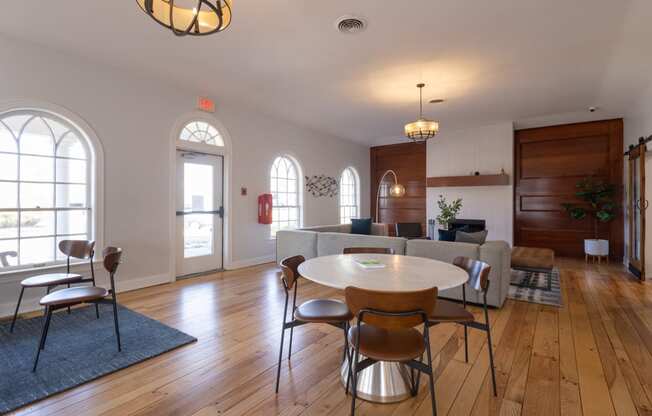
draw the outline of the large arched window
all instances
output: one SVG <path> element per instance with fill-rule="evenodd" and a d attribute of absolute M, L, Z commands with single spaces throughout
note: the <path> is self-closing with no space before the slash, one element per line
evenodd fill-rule
<path fill-rule="evenodd" d="M 186 141 L 222 147 L 224 146 L 224 140 L 215 127 L 203 121 L 192 121 L 184 126 L 180 134 L 179 139 L 182 141 Z"/>
<path fill-rule="evenodd" d="M 278 230 L 287 229 L 293 229 L 301 226 L 301 211 L 300 184 L 299 169 L 296 163 L 290 157 L 282 156 L 275 159 L 270 172 L 271 186 L 271 192 L 273 196 L 273 203 L 271 233 L 273 238 Z"/>
<path fill-rule="evenodd" d="M 358 218 L 360 210 L 359 195 L 359 184 L 358 175 L 354 168 L 348 167 L 342 172 L 340 180 L 340 222 L 343 224 L 350 223 L 352 218 Z"/>
<path fill-rule="evenodd" d="M 0 114 L 0 252 L 15 252 L 16 256 L 8 256 L 9 266 L 16 269 L 53 264 L 63 260 L 64 256 L 58 250 L 58 241 L 65 239 L 93 239 L 93 219 L 91 195 L 93 185 L 91 181 L 92 158 L 91 149 L 85 135 L 68 121 L 51 113 L 37 110 L 18 110 Z"/>

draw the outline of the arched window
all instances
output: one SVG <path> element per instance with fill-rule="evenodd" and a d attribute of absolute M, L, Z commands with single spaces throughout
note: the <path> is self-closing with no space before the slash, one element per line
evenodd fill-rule
<path fill-rule="evenodd" d="M 204 121 L 193 121 L 185 125 L 180 134 L 179 139 L 185 141 L 205 144 L 223 147 L 224 145 L 224 141 L 216 128 Z"/>
<path fill-rule="evenodd" d="M 282 156 L 276 158 L 272 166 L 270 174 L 271 184 L 271 192 L 273 196 L 273 203 L 271 232 L 273 238 L 278 230 L 287 229 L 293 229 L 301 226 L 301 215 L 300 180 L 298 167 L 292 159 L 286 156 Z"/>
<path fill-rule="evenodd" d="M 49 112 L 34 110 L 15 110 L 0 115 L 0 252 L 16 252 L 17 256 L 7 256 L 11 268 L 24 268 L 53 264 L 62 261 L 65 257 L 58 249 L 58 242 L 64 239 L 93 239 L 94 216 L 91 198 L 92 193 L 91 173 L 93 157 L 86 136 L 68 121 Z"/>
<path fill-rule="evenodd" d="M 352 218 L 358 218 L 360 210 L 359 207 L 359 186 L 358 173 L 351 167 L 347 167 L 342 173 L 340 180 L 340 222 L 343 224 L 350 223 Z"/>

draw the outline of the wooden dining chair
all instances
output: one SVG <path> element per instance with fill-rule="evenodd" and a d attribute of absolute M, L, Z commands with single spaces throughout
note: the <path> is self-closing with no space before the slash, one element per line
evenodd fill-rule
<path fill-rule="evenodd" d="M 322 323 L 329 324 L 343 330 L 344 342 L 343 362 L 347 357 L 347 334 L 349 322 L 353 316 L 344 302 L 331 299 L 314 299 L 303 302 L 300 306 L 296 306 L 298 283 L 300 276 L 298 266 L 306 260 L 303 256 L 299 255 L 283 259 L 280 264 L 282 271 L 281 279 L 285 293 L 285 301 L 282 330 L 276 381 L 276 393 L 278 393 L 285 332 L 289 328 L 290 333 L 288 361 L 291 357 L 293 332 L 294 327 L 310 323 Z M 287 313 L 290 295 L 293 290 L 292 311 L 292 318 L 287 322 Z"/>
<path fill-rule="evenodd" d="M 115 334 L 119 353 L 121 350 L 121 344 L 119 328 L 115 282 L 115 276 L 122 254 L 122 249 L 108 246 L 103 251 L 103 265 L 105 269 L 109 274 L 111 288 L 107 289 L 102 287 L 92 286 L 88 286 L 68 288 L 56 291 L 45 296 L 40 300 L 40 304 L 45 307 L 46 311 L 45 319 L 33 366 L 32 372 L 36 371 L 39 359 L 40 353 L 44 348 L 53 312 L 57 310 L 80 304 L 89 303 L 94 303 L 96 307 L 100 304 L 111 304 L 113 308 Z"/>
<path fill-rule="evenodd" d="M 95 241 L 90 240 L 61 240 L 58 246 L 60 251 L 67 256 L 66 267 L 66 273 L 55 273 L 43 274 L 30 277 L 21 281 L 21 289 L 10 328 L 10 332 L 13 332 L 25 288 L 46 288 L 47 295 L 55 287 L 61 285 L 67 285 L 68 289 L 73 284 L 91 282 L 95 287 L 95 276 L 93 264 Z M 91 274 L 91 278 L 85 278 L 80 274 L 70 273 L 70 262 L 71 258 L 83 260 L 89 259 Z M 99 320 L 99 309 L 96 305 L 96 315 Z"/>
<path fill-rule="evenodd" d="M 351 415 L 354 415 L 357 395 L 357 385 L 358 373 L 379 361 L 400 362 L 411 368 L 411 392 L 413 396 L 417 395 L 420 372 L 429 375 L 432 412 L 436 416 L 436 403 L 434 385 L 434 375 L 429 337 L 429 326 L 425 325 L 422 333 L 414 328 L 427 322 L 428 316 L 438 303 L 436 288 L 410 292 L 397 292 L 375 291 L 352 287 L 346 287 L 345 294 L 347 305 L 357 319 L 355 324 L 348 332 L 348 341 L 353 349 L 347 380 L 346 392 L 349 390 L 349 382 L 352 381 L 351 392 L 352 392 Z M 422 358 L 425 351 L 427 359 L 425 364 Z M 358 363 L 360 354 L 366 357 Z M 415 381 L 414 370 L 418 371 Z"/>
<path fill-rule="evenodd" d="M 487 297 L 487 293 L 489 286 L 489 275 L 491 270 L 491 266 L 484 262 L 464 257 L 458 257 L 454 259 L 453 264 L 465 270 L 468 274 L 469 278 L 465 285 L 462 285 L 462 306 L 454 302 L 440 299 L 434 311 L 429 317 L 428 325 L 430 326 L 441 323 L 456 323 L 464 326 L 465 361 L 468 362 L 468 329 L 469 327 L 485 331 L 487 335 L 488 351 L 490 363 L 494 396 L 497 396 L 496 380 L 492 346 L 490 322 L 488 314 Z M 484 323 L 476 321 L 474 315 L 466 309 L 466 288 L 467 284 L 472 289 L 481 293 L 483 300 Z"/>
<path fill-rule="evenodd" d="M 343 249 L 343 254 L 363 254 L 367 253 L 372 254 L 388 254 L 392 255 L 396 253 L 393 248 L 371 247 L 348 247 Z"/>

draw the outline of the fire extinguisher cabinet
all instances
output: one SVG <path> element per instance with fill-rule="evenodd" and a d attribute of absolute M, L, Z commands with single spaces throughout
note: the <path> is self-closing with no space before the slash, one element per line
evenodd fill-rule
<path fill-rule="evenodd" d="M 263 194 L 258 197 L 258 223 L 263 224 L 272 224 L 272 209 L 273 199 L 272 194 Z"/>

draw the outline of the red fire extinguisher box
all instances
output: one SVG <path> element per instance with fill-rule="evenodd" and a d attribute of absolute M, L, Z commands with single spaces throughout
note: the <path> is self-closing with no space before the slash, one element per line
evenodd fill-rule
<path fill-rule="evenodd" d="M 258 223 L 263 224 L 272 224 L 272 213 L 273 199 L 272 194 L 263 194 L 258 197 Z"/>

